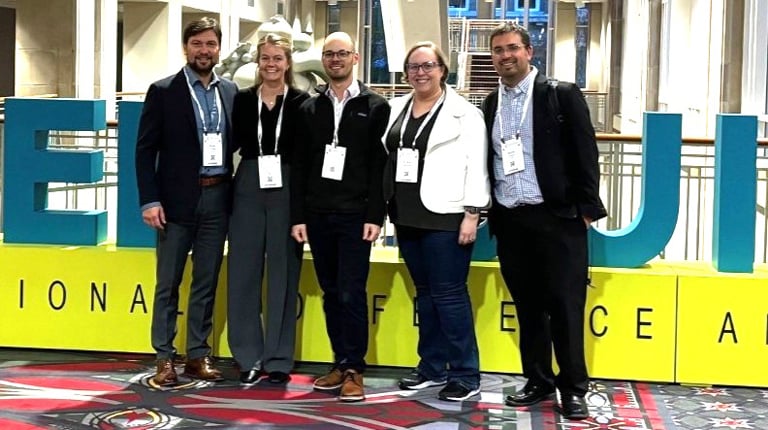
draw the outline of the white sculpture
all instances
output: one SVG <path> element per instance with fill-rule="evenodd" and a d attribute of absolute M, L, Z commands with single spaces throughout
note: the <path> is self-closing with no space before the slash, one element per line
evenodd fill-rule
<path fill-rule="evenodd" d="M 232 53 L 224 58 L 220 64 L 215 67 L 216 73 L 225 78 L 233 80 L 241 89 L 253 85 L 258 68 L 256 60 L 256 49 L 258 41 L 267 34 L 272 33 L 279 34 L 292 42 L 293 48 L 293 74 L 295 86 L 306 91 L 313 89 L 318 83 L 318 78 L 327 81 L 321 61 L 321 51 L 313 47 L 313 41 L 310 35 L 301 31 L 300 21 L 297 17 L 293 27 L 280 15 L 275 15 L 260 25 L 253 38 L 240 43 Z"/>

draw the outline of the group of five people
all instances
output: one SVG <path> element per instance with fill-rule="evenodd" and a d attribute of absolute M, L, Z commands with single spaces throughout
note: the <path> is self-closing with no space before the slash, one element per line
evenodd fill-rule
<path fill-rule="evenodd" d="M 270 33 L 257 44 L 258 71 L 255 85 L 241 90 L 212 71 L 218 61 L 221 31 L 216 21 L 205 17 L 184 27 L 183 42 L 187 63 L 178 74 L 152 84 L 146 94 L 136 151 L 136 168 L 143 220 L 157 231 L 157 279 L 152 318 L 152 343 L 158 363 L 152 382 L 160 386 L 177 384 L 174 342 L 180 287 L 188 252 L 192 251 L 192 278 L 187 316 L 185 376 L 198 379 L 222 380 L 208 346 L 215 293 L 225 240 L 229 243 L 227 273 L 227 336 L 242 384 L 253 384 L 265 377 L 275 385 L 287 382 L 294 364 L 296 310 L 303 244 L 308 241 L 323 300 L 326 328 L 334 358 L 330 371 L 314 381 L 314 389 L 338 393 L 341 401 L 363 401 L 369 323 L 366 289 L 372 243 L 379 237 L 386 214 L 395 226 L 399 248 L 415 287 L 419 334 L 417 366 L 398 382 L 403 391 L 442 385 L 437 398 L 450 401 L 465 400 L 480 393 L 479 355 L 467 279 L 481 211 L 487 211 L 491 230 L 496 235 L 501 273 L 516 303 L 520 331 L 520 348 L 526 385 L 505 401 L 511 406 L 529 406 L 560 392 L 563 415 L 581 420 L 589 415 L 584 398 L 588 383 L 583 344 L 583 319 L 587 282 L 587 230 L 591 222 L 606 215 L 598 194 L 597 146 L 584 97 L 575 85 L 548 80 L 530 64 L 533 52 L 527 30 L 513 23 L 503 23 L 490 35 L 492 61 L 500 78 L 498 90 L 488 95 L 479 110 L 446 84 L 448 73 L 446 54 L 432 42 L 415 43 L 406 54 L 402 70 L 411 92 L 388 102 L 352 76 L 359 57 L 351 36 L 338 31 L 325 38 L 321 60 L 329 81 L 312 96 L 292 86 L 291 41 Z M 552 344 L 560 371 L 552 373 Z M 234 173 L 233 155 L 238 149 L 241 159 Z M 261 284 L 266 270 L 265 295 Z"/>

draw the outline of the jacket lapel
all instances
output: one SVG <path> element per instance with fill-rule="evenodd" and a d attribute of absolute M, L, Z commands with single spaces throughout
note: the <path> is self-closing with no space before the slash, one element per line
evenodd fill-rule
<path fill-rule="evenodd" d="M 195 117 L 195 112 L 192 105 L 193 103 L 187 82 L 183 70 L 182 70 L 173 78 L 171 85 L 174 99 L 178 101 L 179 105 L 179 110 L 181 114 L 187 122 L 189 129 L 194 130 L 198 129 Z"/>

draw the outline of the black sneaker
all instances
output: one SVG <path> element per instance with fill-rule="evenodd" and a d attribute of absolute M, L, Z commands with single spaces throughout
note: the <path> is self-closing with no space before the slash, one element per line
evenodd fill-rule
<path fill-rule="evenodd" d="M 434 386 L 446 385 L 447 381 L 446 379 L 440 379 L 432 380 L 427 378 L 420 373 L 418 369 L 414 369 L 407 375 L 399 380 L 398 385 L 401 390 L 416 390 Z"/>
<path fill-rule="evenodd" d="M 440 400 L 453 401 L 462 401 L 480 393 L 480 388 L 470 389 L 466 387 L 457 381 L 451 381 L 438 393 L 438 397 Z"/>

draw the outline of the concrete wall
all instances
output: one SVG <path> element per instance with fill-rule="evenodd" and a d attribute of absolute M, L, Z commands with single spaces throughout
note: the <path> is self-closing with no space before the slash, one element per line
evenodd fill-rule
<path fill-rule="evenodd" d="M 75 93 L 74 16 L 74 2 L 70 0 L 27 0 L 17 3 L 16 14 L 16 28 L 15 95 L 20 96 L 28 96 L 46 94 L 57 94 L 62 97 L 73 97 Z"/>

